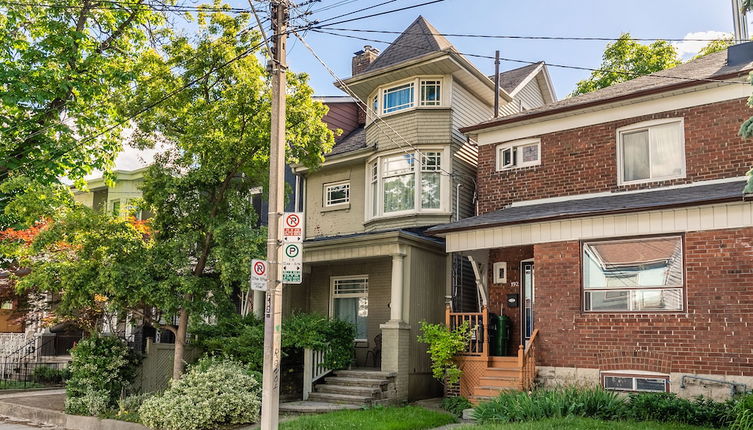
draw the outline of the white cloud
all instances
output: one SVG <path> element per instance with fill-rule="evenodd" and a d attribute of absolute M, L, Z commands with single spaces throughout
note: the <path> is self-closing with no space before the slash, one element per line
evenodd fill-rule
<path fill-rule="evenodd" d="M 684 40 L 680 42 L 673 42 L 673 43 L 682 59 L 686 60 L 694 56 L 704 47 L 709 43 L 708 40 L 716 39 L 731 38 L 733 34 L 725 32 L 709 30 L 710 31 L 694 32 L 688 33 L 684 36 Z M 702 39 L 700 40 L 692 40 L 694 39 Z"/>

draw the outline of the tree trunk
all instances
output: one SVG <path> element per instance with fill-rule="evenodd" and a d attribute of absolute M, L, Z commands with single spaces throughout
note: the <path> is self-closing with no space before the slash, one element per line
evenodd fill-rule
<path fill-rule="evenodd" d="M 186 339 L 188 319 L 188 309 L 184 308 L 180 310 L 177 331 L 176 329 L 173 369 L 173 374 L 172 378 L 176 380 L 180 379 L 184 371 L 185 365 L 184 355 Z"/>

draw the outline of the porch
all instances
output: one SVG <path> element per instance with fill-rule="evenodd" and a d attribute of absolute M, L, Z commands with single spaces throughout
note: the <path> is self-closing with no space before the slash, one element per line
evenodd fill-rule
<path fill-rule="evenodd" d="M 452 312 L 451 306 L 447 305 L 445 315 L 445 322 L 448 328 L 454 329 L 467 322 L 472 330 L 471 338 L 463 352 L 456 357 L 457 363 L 462 372 L 458 395 L 468 398 L 471 402 L 476 403 L 494 398 L 503 390 L 521 390 L 526 391 L 532 389 L 536 376 L 536 351 L 538 335 L 538 329 L 534 329 L 529 338 L 517 348 L 515 355 L 508 355 L 498 356 L 492 355 L 492 340 L 490 335 L 492 322 L 487 307 L 482 307 L 481 312 L 474 313 L 468 312 Z"/>

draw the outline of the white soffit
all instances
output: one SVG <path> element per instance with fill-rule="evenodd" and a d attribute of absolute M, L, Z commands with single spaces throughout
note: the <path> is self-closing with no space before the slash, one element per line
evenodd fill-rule
<path fill-rule="evenodd" d="M 751 227 L 753 223 L 753 202 L 740 202 L 686 207 L 621 214 L 617 214 L 502 226 L 450 232 L 445 234 L 447 252 L 455 252 L 555 242 L 672 233 Z"/>

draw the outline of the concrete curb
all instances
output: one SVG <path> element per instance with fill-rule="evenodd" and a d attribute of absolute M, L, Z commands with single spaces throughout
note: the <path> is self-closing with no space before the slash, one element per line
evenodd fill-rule
<path fill-rule="evenodd" d="M 150 430 L 141 424 L 132 423 L 123 421 L 93 417 L 70 415 L 61 412 L 0 401 L 0 415 L 23 419 L 34 422 L 54 425 L 69 430 Z"/>

